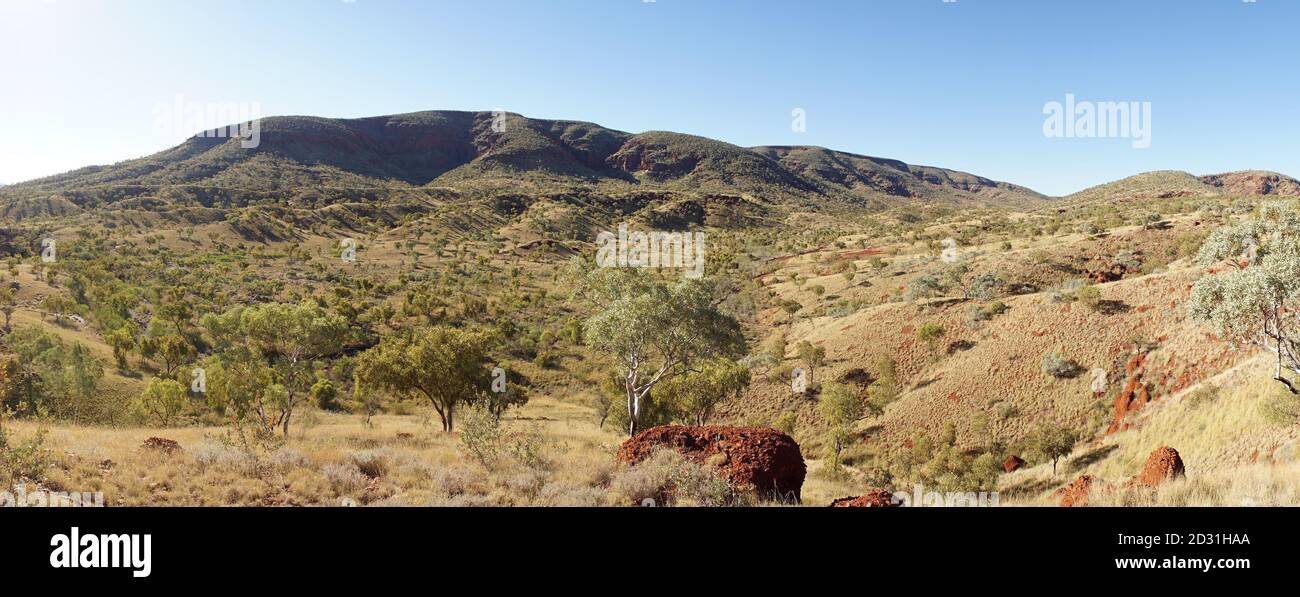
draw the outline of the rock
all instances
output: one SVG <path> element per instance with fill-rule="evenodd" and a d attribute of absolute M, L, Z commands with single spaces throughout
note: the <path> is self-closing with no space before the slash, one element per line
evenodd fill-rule
<path fill-rule="evenodd" d="M 1150 391 L 1143 379 L 1146 369 L 1146 355 L 1136 351 L 1126 364 L 1127 377 L 1123 389 L 1116 397 L 1113 410 L 1115 418 L 1107 430 L 1108 435 L 1122 430 L 1125 426 L 1124 420 L 1127 415 L 1140 409 L 1151 401 Z"/>
<path fill-rule="evenodd" d="M 1014 455 L 1009 455 L 1002 465 L 1005 472 L 1009 473 L 1019 469 L 1025 466 L 1025 461 L 1019 457 Z"/>
<path fill-rule="evenodd" d="M 151 437 L 146 439 L 142 446 L 145 449 L 151 449 L 158 450 L 169 453 L 173 453 L 181 451 L 181 447 L 176 441 L 164 438 L 156 437 Z"/>
<path fill-rule="evenodd" d="M 1165 482 L 1185 475 L 1184 464 L 1179 454 L 1175 449 L 1166 446 L 1158 448 L 1151 453 L 1141 473 L 1132 479 L 1133 483 L 1151 487 L 1155 487 Z"/>
<path fill-rule="evenodd" d="M 1056 495 L 1060 497 L 1060 507 L 1079 507 L 1088 505 L 1088 497 L 1095 480 L 1093 476 L 1089 475 L 1083 475 L 1067 486 L 1057 490 Z"/>
<path fill-rule="evenodd" d="M 833 501 L 830 506 L 833 507 L 874 507 L 881 508 L 898 507 L 901 505 L 893 499 L 893 494 L 883 489 L 870 489 L 861 496 L 840 498 Z"/>
<path fill-rule="evenodd" d="M 773 429 L 720 426 L 693 426 L 669 425 L 653 428 L 639 433 L 623 443 L 617 454 L 618 460 L 634 465 L 649 457 L 657 447 L 671 448 L 696 464 L 716 466 L 723 476 L 738 488 L 752 487 L 762 499 L 797 502 L 801 499 L 801 490 L 806 474 L 806 467 L 798 444 L 789 436 Z"/>

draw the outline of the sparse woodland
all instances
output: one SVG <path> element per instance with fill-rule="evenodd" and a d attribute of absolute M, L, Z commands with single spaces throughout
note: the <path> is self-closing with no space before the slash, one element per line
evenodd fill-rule
<path fill-rule="evenodd" d="M 1300 481 L 1278 482 L 1260 466 L 1294 467 L 1300 451 L 1296 313 L 1300 311 L 1300 210 L 1295 199 L 1226 194 L 1221 180 L 1155 172 L 1054 200 L 1004 182 L 978 191 L 935 184 L 854 156 L 840 157 L 837 176 L 871 180 L 872 188 L 799 174 L 826 156 L 801 148 L 742 148 L 672 133 L 630 135 L 586 124 L 518 119 L 522 123 L 470 162 L 442 156 L 394 166 L 331 153 L 306 169 L 288 149 L 242 160 L 216 141 L 192 163 L 166 152 L 139 162 L 0 190 L 3 336 L 0 340 L 0 482 L 104 492 L 108 504 L 299 505 L 627 505 L 676 487 L 676 504 L 751 504 L 706 464 L 668 452 L 631 467 L 613 456 L 628 435 L 662 424 L 769 427 L 795 438 L 809 467 L 802 502 L 815 506 L 870 490 L 1001 491 L 1004 503 L 1055 504 L 1057 491 L 1084 473 L 1114 480 L 1134 476 L 1153 447 L 1174 445 L 1187 463 L 1188 477 L 1156 490 L 1097 494 L 1093 503 L 1231 504 L 1237 499 L 1285 503 L 1300 494 Z M 623 224 L 707 233 L 705 278 L 685 279 L 680 271 L 597 267 L 593 243 L 597 233 Z M 406 115 L 422 126 L 483 130 L 469 112 Z M 286 119 L 269 125 L 269 138 L 324 124 Z M 142 448 L 151 436 L 177 441 L 177 452 Z M 56 254 L 44 259 L 42 239 L 55 239 Z"/>

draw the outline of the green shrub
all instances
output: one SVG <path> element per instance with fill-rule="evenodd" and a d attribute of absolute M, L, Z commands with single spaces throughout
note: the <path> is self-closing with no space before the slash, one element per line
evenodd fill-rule
<path fill-rule="evenodd" d="M 49 450 L 44 447 L 47 432 L 43 429 L 38 431 L 33 437 L 14 446 L 8 447 L 6 438 L 0 437 L 0 456 L 0 465 L 11 479 L 25 479 L 31 481 L 43 481 L 46 473 L 51 464 L 52 456 Z"/>
<path fill-rule="evenodd" d="M 1100 290 L 1093 286 L 1084 286 L 1075 291 L 1075 296 L 1078 301 L 1090 310 L 1096 311 L 1101 304 L 1101 295 Z"/>
<path fill-rule="evenodd" d="M 1041 367 L 1043 373 L 1058 379 L 1070 378 L 1076 375 L 1080 372 L 1080 368 L 1078 364 L 1071 360 L 1063 357 L 1056 353 L 1050 353 L 1044 356 Z"/>

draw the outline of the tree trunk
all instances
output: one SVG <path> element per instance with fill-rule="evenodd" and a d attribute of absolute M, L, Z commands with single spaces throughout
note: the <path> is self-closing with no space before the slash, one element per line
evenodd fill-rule
<path fill-rule="evenodd" d="M 634 436 L 637 431 L 639 411 L 639 401 L 636 397 L 635 389 L 629 380 L 628 385 L 625 389 L 627 397 L 627 404 L 629 419 L 629 436 Z"/>

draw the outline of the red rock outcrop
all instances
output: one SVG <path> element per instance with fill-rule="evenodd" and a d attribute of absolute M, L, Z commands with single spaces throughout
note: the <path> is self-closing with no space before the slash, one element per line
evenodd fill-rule
<path fill-rule="evenodd" d="M 1141 473 L 1132 479 L 1133 483 L 1151 487 L 1155 487 L 1165 482 L 1185 475 L 1184 464 L 1178 452 L 1171 447 L 1163 446 L 1153 451 L 1150 455 Z"/>
<path fill-rule="evenodd" d="M 1115 433 L 1124 427 L 1124 418 L 1130 413 L 1136 411 L 1151 401 L 1150 393 L 1143 379 L 1145 371 L 1146 355 L 1138 352 L 1131 357 L 1126 365 L 1127 378 L 1123 389 L 1116 398 L 1114 405 L 1114 420 L 1107 430 L 1107 434 Z"/>
<path fill-rule="evenodd" d="M 1009 455 L 1002 465 L 1005 472 L 1009 473 L 1019 469 L 1025 466 L 1025 461 L 1019 457 L 1014 455 Z"/>
<path fill-rule="evenodd" d="M 833 507 L 875 507 L 879 508 L 898 507 L 901 505 L 893 500 L 893 494 L 888 491 L 881 489 L 871 489 L 861 496 L 840 498 L 833 501 L 830 506 Z"/>
<path fill-rule="evenodd" d="M 1094 476 L 1088 475 L 1083 475 L 1067 486 L 1057 490 L 1056 494 L 1060 499 L 1060 507 L 1079 507 L 1088 505 L 1088 497 L 1095 480 Z"/>
<path fill-rule="evenodd" d="M 716 466 L 724 477 L 738 488 L 752 487 L 762 499 L 797 502 L 801 499 L 801 490 L 806 474 L 806 467 L 799 446 L 792 437 L 773 429 L 720 426 L 691 426 L 670 425 L 653 428 L 639 433 L 623 443 L 617 454 L 619 461 L 635 464 L 649 457 L 657 448 L 671 448 L 692 462 Z"/>
<path fill-rule="evenodd" d="M 143 444 L 141 448 L 148 449 L 158 450 L 169 453 L 182 451 L 179 443 L 173 440 L 159 437 L 148 437 Z"/>

